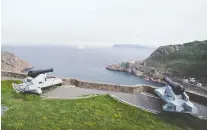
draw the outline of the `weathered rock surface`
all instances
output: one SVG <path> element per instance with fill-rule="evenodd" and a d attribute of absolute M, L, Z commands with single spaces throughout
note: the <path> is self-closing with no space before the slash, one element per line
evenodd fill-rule
<path fill-rule="evenodd" d="M 144 62 L 142 61 L 134 61 L 136 62 L 131 63 L 133 62 L 122 62 L 118 64 L 114 64 L 107 66 L 106 65 L 106 69 L 114 71 L 121 71 L 130 73 L 140 77 L 146 78 L 145 79 L 150 81 L 160 83 L 164 83 L 164 84 L 166 83 L 162 80 L 163 78 L 163 77 L 155 68 L 144 65 Z"/>
<path fill-rule="evenodd" d="M 1 53 L 1 70 L 15 72 L 21 72 L 25 69 L 27 68 L 31 68 L 32 66 L 31 64 L 27 63 L 27 62 L 20 59 L 19 57 L 12 53 L 3 51 Z"/>

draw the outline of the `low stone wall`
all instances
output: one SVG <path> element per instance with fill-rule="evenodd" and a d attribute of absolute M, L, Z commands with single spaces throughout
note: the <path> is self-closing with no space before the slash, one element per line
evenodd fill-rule
<path fill-rule="evenodd" d="M 197 102 L 207 106 L 207 96 L 203 95 L 201 95 L 197 93 L 190 91 L 186 91 L 186 92 L 189 97 L 191 101 Z"/>
<path fill-rule="evenodd" d="M 1 71 L 1 76 L 5 76 L 17 78 L 24 78 L 28 75 L 27 74 L 23 73 L 18 73 L 7 71 Z"/>
<path fill-rule="evenodd" d="M 154 91 L 155 87 L 156 88 L 158 87 L 150 86 L 142 85 L 142 84 L 134 86 L 125 85 L 121 85 L 111 84 L 95 82 L 79 80 L 78 79 L 64 78 L 65 79 L 61 79 L 63 80 L 63 84 L 74 85 L 78 87 L 88 88 L 91 89 L 95 89 L 108 91 L 123 92 L 127 93 L 142 92 L 146 92 L 150 93 L 155 94 Z"/>
<path fill-rule="evenodd" d="M 63 79 L 63 84 L 67 84 L 74 85 L 78 87 L 81 87 L 90 89 L 94 89 L 108 91 L 122 92 L 129 93 L 133 93 L 134 91 L 135 88 L 136 90 L 136 87 L 124 85 L 120 86 L 121 85 L 109 84 L 95 82 L 83 81 L 75 79 Z"/>

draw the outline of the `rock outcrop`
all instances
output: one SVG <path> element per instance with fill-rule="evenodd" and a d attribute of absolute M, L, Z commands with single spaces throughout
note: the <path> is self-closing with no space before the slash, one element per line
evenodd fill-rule
<path fill-rule="evenodd" d="M 165 83 L 163 80 L 163 77 L 155 68 L 151 67 L 145 66 L 143 61 L 134 61 L 136 62 L 131 63 L 133 62 L 122 62 L 118 64 L 114 64 L 104 67 L 108 70 L 117 71 L 127 72 L 143 78 L 146 80 L 158 83 L 166 84 Z M 124 66 L 125 65 L 127 66 Z"/>
<path fill-rule="evenodd" d="M 31 68 L 32 66 L 32 65 L 20 59 L 19 57 L 12 53 L 3 51 L 2 53 L 1 51 L 1 70 L 15 72 L 21 72 L 25 69 L 27 68 Z"/>

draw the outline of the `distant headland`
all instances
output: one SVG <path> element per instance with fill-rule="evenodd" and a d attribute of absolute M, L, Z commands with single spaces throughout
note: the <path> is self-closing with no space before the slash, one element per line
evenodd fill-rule
<path fill-rule="evenodd" d="M 153 48 L 151 47 L 141 45 L 133 44 L 115 44 L 111 47 L 118 48 Z"/>

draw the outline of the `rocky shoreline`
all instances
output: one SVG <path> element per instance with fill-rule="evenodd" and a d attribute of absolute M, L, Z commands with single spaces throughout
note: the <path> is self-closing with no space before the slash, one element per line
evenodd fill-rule
<path fill-rule="evenodd" d="M 163 79 L 166 75 L 160 72 L 154 68 L 149 66 L 145 65 L 144 61 L 132 61 L 130 62 L 123 62 L 115 64 L 112 64 L 105 67 L 105 69 L 112 71 L 117 71 L 126 72 L 142 78 L 146 80 L 151 82 L 163 84 L 167 84 Z M 207 89 L 204 87 L 199 87 L 187 84 L 184 83 L 183 80 L 176 77 L 170 76 L 171 79 L 177 82 L 183 86 L 186 90 L 192 91 L 200 94 L 207 95 Z"/>
<path fill-rule="evenodd" d="M 142 61 L 132 61 L 130 62 L 123 62 L 116 64 L 109 65 L 105 67 L 105 69 L 113 71 L 116 71 L 127 72 L 131 74 L 135 75 L 144 79 L 151 82 L 163 84 L 166 84 L 166 82 L 162 80 L 161 76 L 157 70 L 151 67 L 151 68 L 144 65 L 146 64 Z"/>
<path fill-rule="evenodd" d="M 157 83 L 165 83 L 162 79 L 166 76 L 171 78 L 173 80 L 180 84 L 185 88 L 188 90 L 200 93 L 207 93 L 207 53 L 206 48 L 207 50 L 207 40 L 203 40 L 205 41 L 194 41 L 182 44 L 172 45 L 161 46 L 156 49 L 150 56 L 142 61 L 137 61 L 123 62 L 110 65 L 109 65 L 105 67 L 107 70 L 127 72 L 131 74 L 133 74 L 142 78 L 149 81 Z"/>

